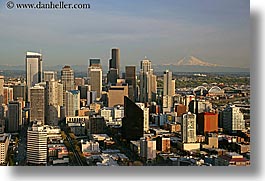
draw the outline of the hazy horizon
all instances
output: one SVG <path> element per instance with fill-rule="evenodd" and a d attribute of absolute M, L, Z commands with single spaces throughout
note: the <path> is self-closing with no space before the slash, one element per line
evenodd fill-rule
<path fill-rule="evenodd" d="M 43 56 L 43 64 L 47 66 L 68 64 L 71 65 L 86 65 L 89 58 L 99 57 L 103 65 L 107 65 L 110 57 L 110 48 L 117 47 L 121 49 L 121 65 L 139 65 L 139 62 L 146 56 L 155 64 L 175 63 L 185 56 L 193 55 L 209 63 L 218 64 L 228 67 L 237 67 L 250 68 L 250 14 L 249 1 L 241 0 L 199 0 L 162 0 L 146 0 L 142 1 L 138 0 L 127 2 L 119 0 L 114 1 L 104 0 L 86 0 L 64 0 L 65 3 L 75 2 L 76 3 L 90 3 L 92 9 L 84 10 L 25 10 L 14 9 L 10 10 L 5 7 L 6 1 L 0 1 L 0 21 L 1 25 L 0 34 L 0 65 L 23 65 L 26 51 L 42 52 Z M 34 2 L 38 4 L 39 0 L 16 0 L 15 3 L 29 3 Z"/>

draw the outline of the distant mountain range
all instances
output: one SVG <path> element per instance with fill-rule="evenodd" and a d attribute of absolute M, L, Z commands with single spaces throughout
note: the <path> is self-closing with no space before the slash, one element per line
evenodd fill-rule
<path fill-rule="evenodd" d="M 194 56 L 189 56 L 181 59 L 175 63 L 165 64 L 153 64 L 152 66 L 154 70 L 154 72 L 162 72 L 166 70 L 169 70 L 173 72 L 250 72 L 249 68 L 229 67 L 228 67 L 221 65 L 210 63 L 206 61 L 200 59 Z M 16 66 L 8 65 L 0 65 L 0 71 L 7 70 L 18 70 L 22 71 L 25 70 L 25 65 L 14 65 Z M 80 72 L 86 72 L 87 70 L 87 65 L 71 65 L 71 66 L 75 71 Z M 64 65 L 46 66 L 44 65 L 43 69 L 46 70 L 57 71 L 61 71 L 61 70 Z M 103 73 L 107 73 L 108 69 L 108 66 L 104 65 L 102 67 L 103 69 Z M 124 71 L 125 67 L 121 67 L 121 70 Z M 139 62 L 136 62 L 136 66 L 139 66 Z M 139 67 L 136 68 L 139 70 Z"/>
<path fill-rule="evenodd" d="M 157 72 L 159 72 L 163 71 L 167 69 L 173 72 L 248 72 L 250 71 L 249 68 L 229 67 L 228 67 L 221 65 L 210 63 L 200 59 L 194 56 L 189 56 L 181 59 L 175 63 L 166 64 L 158 65 L 153 65 L 153 69 Z"/>

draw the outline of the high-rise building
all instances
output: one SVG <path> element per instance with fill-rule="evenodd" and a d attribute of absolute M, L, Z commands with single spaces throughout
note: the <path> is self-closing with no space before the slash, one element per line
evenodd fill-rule
<path fill-rule="evenodd" d="M 109 70 L 112 69 L 117 69 L 117 77 L 120 78 L 120 49 L 116 48 L 113 48 L 111 51 L 111 58 L 109 62 Z"/>
<path fill-rule="evenodd" d="M 5 164 L 7 159 L 8 153 L 9 144 L 11 139 L 11 134 L 1 134 L 0 137 L 0 165 Z"/>
<path fill-rule="evenodd" d="M 30 121 L 41 121 L 44 125 L 45 115 L 44 117 L 45 107 L 45 91 L 44 87 L 37 85 L 33 86 L 35 87 L 30 88 L 30 101 L 31 99 L 30 106 Z"/>
<path fill-rule="evenodd" d="M 125 69 L 125 80 L 128 85 L 128 95 L 131 100 L 136 101 L 137 96 L 136 81 L 136 66 L 126 66 Z"/>
<path fill-rule="evenodd" d="M 75 81 L 75 85 L 76 87 L 80 86 L 84 86 L 85 82 L 84 78 L 77 77 L 76 79 L 75 77 L 74 83 Z"/>
<path fill-rule="evenodd" d="M 90 134 L 100 134 L 105 133 L 105 128 L 106 124 L 104 118 L 104 117 L 97 115 L 96 117 L 95 115 L 91 117 L 89 121 L 89 128 Z"/>
<path fill-rule="evenodd" d="M 28 128 L 27 135 L 27 162 L 30 166 L 32 164 L 35 165 L 46 165 L 47 161 L 47 131 L 42 124 L 38 123 L 36 123 L 32 125 L 34 126 Z"/>
<path fill-rule="evenodd" d="M 63 93 L 64 95 L 63 88 L 63 84 L 60 82 L 59 81 L 57 87 L 58 85 L 58 106 L 61 106 L 59 107 L 63 106 Z"/>
<path fill-rule="evenodd" d="M 65 94 L 66 94 L 65 92 L 69 90 L 73 90 L 75 89 L 74 82 L 74 72 L 72 68 L 70 66 L 66 65 L 66 67 L 65 65 L 61 71 L 61 79 L 63 86 L 63 104 L 65 107 Z"/>
<path fill-rule="evenodd" d="M 170 139 L 171 138 L 167 137 L 158 136 L 156 139 L 156 148 L 158 151 L 165 152 L 170 152 Z"/>
<path fill-rule="evenodd" d="M 240 131 L 245 129 L 245 122 L 243 113 L 240 110 L 240 108 L 233 105 L 228 105 L 222 112 L 222 121 L 224 130 L 231 133 L 231 132 Z"/>
<path fill-rule="evenodd" d="M 55 71 L 44 71 L 44 79 L 43 80 L 44 82 L 52 80 L 57 80 L 57 72 Z"/>
<path fill-rule="evenodd" d="M 0 105 L 2 105 L 3 101 L 3 97 L 4 91 L 3 93 L 4 80 L 4 76 L 0 76 Z"/>
<path fill-rule="evenodd" d="M 87 93 L 89 89 L 89 86 L 87 85 L 80 85 L 79 84 L 78 89 L 80 92 L 80 99 L 87 99 Z"/>
<path fill-rule="evenodd" d="M 7 105 L 8 105 L 9 102 L 14 100 L 13 97 L 13 88 L 9 87 L 4 87 L 3 90 L 3 95 L 4 93 L 3 97 L 4 95 L 3 99 L 3 103 Z"/>
<path fill-rule="evenodd" d="M 172 98 L 174 94 L 173 92 L 175 92 L 175 86 L 172 85 L 175 83 L 175 80 L 172 80 L 172 72 L 171 72 L 167 70 L 164 73 L 164 79 L 163 83 L 164 81 L 163 88 L 163 110 L 164 114 L 166 112 L 171 112 L 171 109 L 173 104 L 173 100 Z"/>
<path fill-rule="evenodd" d="M 196 132 L 196 115 L 189 112 L 188 113 L 183 115 L 182 122 L 182 142 L 185 143 L 195 143 L 197 141 Z"/>
<path fill-rule="evenodd" d="M 28 89 L 28 90 L 36 84 L 40 82 L 42 82 L 42 54 L 33 52 L 28 52 L 27 51 L 25 60 L 26 64 L 26 81 Z M 28 95 L 30 94 L 28 91 Z"/>
<path fill-rule="evenodd" d="M 144 130 L 146 133 L 149 129 L 149 108 L 144 106 L 146 105 L 143 103 L 136 103 L 136 105 L 140 107 L 143 111 L 144 117 L 144 121 L 143 119 L 144 123 Z"/>
<path fill-rule="evenodd" d="M 216 132 L 218 132 L 218 115 L 217 113 L 203 112 L 204 113 L 199 113 L 198 116 L 198 125 L 197 123 L 198 127 L 198 133 L 203 135 L 207 133 Z"/>
<path fill-rule="evenodd" d="M 89 67 L 94 67 L 103 68 L 101 66 L 100 59 L 96 58 L 91 58 L 93 59 L 89 59 Z"/>
<path fill-rule="evenodd" d="M 109 90 L 108 91 L 109 96 L 108 97 L 108 107 L 114 107 L 116 105 L 124 105 L 124 96 L 127 96 L 128 98 L 128 85 L 124 85 L 120 86 L 110 86 Z"/>
<path fill-rule="evenodd" d="M 87 106 L 91 106 L 89 105 L 93 103 L 96 101 L 97 96 L 97 92 L 95 91 L 88 91 L 87 94 Z"/>
<path fill-rule="evenodd" d="M 98 100 L 99 99 L 101 98 L 102 90 L 102 69 L 100 68 L 91 68 L 90 71 L 90 79 L 91 91 L 96 91 L 97 95 Z"/>
<path fill-rule="evenodd" d="M 107 74 L 107 80 L 109 84 L 116 84 L 117 83 L 118 75 L 118 69 L 110 68 Z"/>
<path fill-rule="evenodd" d="M 47 125 L 51 125 L 55 126 L 58 125 L 58 120 L 60 108 L 59 104 L 58 95 L 58 81 L 51 79 L 51 80 L 46 82 L 45 96 L 46 100 L 45 102 L 46 104 L 45 108 L 46 112 L 45 117 L 46 115 L 46 123 Z"/>
<path fill-rule="evenodd" d="M 124 138 L 131 141 L 132 140 L 139 140 L 142 136 L 143 138 L 144 130 L 144 113 L 142 109 L 138 106 L 131 100 L 127 97 L 125 95 L 124 100 L 124 117 L 122 120 L 122 134 L 123 138 Z"/>
<path fill-rule="evenodd" d="M 156 77 L 153 73 L 153 69 L 151 69 L 151 61 L 146 58 L 145 59 L 141 61 L 140 79 L 140 102 L 145 102 L 143 103 L 150 102 L 151 102 L 153 97 L 155 97 L 157 92 L 157 86 Z"/>
<path fill-rule="evenodd" d="M 163 95 L 167 95 L 172 96 L 172 87 L 173 89 L 172 84 L 172 72 L 171 72 L 167 70 L 164 72 L 163 91 Z"/>
<path fill-rule="evenodd" d="M 16 101 L 10 101 L 8 105 L 8 119 L 7 128 L 8 132 L 12 133 L 17 132 L 19 131 L 22 125 L 22 107 L 20 102 Z"/>
<path fill-rule="evenodd" d="M 18 83 L 20 84 L 12 85 L 13 91 L 13 96 L 14 100 L 18 99 L 19 98 L 23 98 L 24 101 L 26 101 L 26 85 L 23 83 Z"/>
<path fill-rule="evenodd" d="M 156 158 L 156 140 L 152 140 L 149 138 L 142 137 L 140 140 L 140 156 L 146 160 L 152 160 Z"/>
<path fill-rule="evenodd" d="M 65 105 L 66 111 L 66 117 L 73 116 L 77 116 L 78 112 L 79 109 L 80 111 L 80 92 L 77 90 L 69 90 L 67 91 L 66 92 L 66 107 Z"/>

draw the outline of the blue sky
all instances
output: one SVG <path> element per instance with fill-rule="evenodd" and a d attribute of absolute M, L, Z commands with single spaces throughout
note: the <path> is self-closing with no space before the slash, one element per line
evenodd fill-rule
<path fill-rule="evenodd" d="M 155 64 L 168 63 L 173 63 L 185 56 L 193 55 L 198 57 L 211 63 L 215 63 L 227 66 L 240 67 L 249 67 L 250 61 L 250 32 L 249 1 L 245 0 L 138 0 L 131 1 L 119 0 L 65 0 L 64 3 L 89 3 L 92 9 L 84 10 L 24 10 L 14 9 L 10 10 L 5 7 L 6 0 L 2 0 L 0 6 L 0 63 L 3 64 L 19 65 L 23 64 L 26 51 L 42 51 L 44 59 L 44 64 L 48 65 L 59 64 L 73 64 L 86 65 L 89 58 L 97 57 L 102 59 L 103 64 L 107 65 L 110 54 L 111 47 L 119 47 L 121 50 L 121 63 L 124 65 L 139 65 L 139 61 L 146 56 Z M 39 0 L 13 0 L 17 3 L 22 2 L 24 3 L 39 2 Z M 51 0 L 42 0 L 43 4 Z"/>

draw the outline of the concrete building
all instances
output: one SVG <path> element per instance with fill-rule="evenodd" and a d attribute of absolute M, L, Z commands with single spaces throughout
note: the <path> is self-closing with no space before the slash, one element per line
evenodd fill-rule
<path fill-rule="evenodd" d="M 116 105 L 124 105 L 124 96 L 128 97 L 128 85 L 117 86 L 117 85 L 115 86 L 110 86 L 109 90 L 108 91 L 109 96 L 108 97 L 108 107 L 114 107 Z"/>
<path fill-rule="evenodd" d="M 9 87 L 3 87 L 3 103 L 7 105 L 8 105 L 9 102 L 14 100 L 13 97 L 13 88 Z"/>
<path fill-rule="evenodd" d="M 225 131 L 230 132 L 240 131 L 245 129 L 245 122 L 243 113 L 241 112 L 239 107 L 235 107 L 234 105 L 229 105 L 229 106 L 225 108 L 222 112 L 222 124 Z"/>
<path fill-rule="evenodd" d="M 66 106 L 65 104 L 66 113 L 66 117 L 71 116 L 75 116 L 77 115 L 80 108 L 80 92 L 77 90 L 70 90 L 66 91 L 66 98 L 65 102 Z"/>
<path fill-rule="evenodd" d="M 124 106 L 116 105 L 118 106 L 114 106 L 113 109 L 113 118 L 116 119 L 122 119 L 124 116 Z"/>
<path fill-rule="evenodd" d="M 16 101 L 11 101 L 13 102 L 9 102 L 8 107 L 8 116 L 7 131 L 11 133 L 17 132 L 21 129 L 22 123 L 22 106 L 20 102 Z"/>
<path fill-rule="evenodd" d="M 43 73 L 42 66 L 42 54 L 33 52 L 28 52 L 27 51 L 25 60 L 26 70 L 26 81 L 28 89 L 28 90 L 36 84 L 40 82 L 42 82 L 42 71 Z M 29 95 L 30 95 L 29 91 L 28 94 Z"/>
<path fill-rule="evenodd" d="M 80 135 L 84 136 L 86 133 L 86 129 L 89 129 L 89 116 L 72 116 L 70 117 L 66 117 L 66 125 L 70 127 L 71 131 L 76 135 L 80 136 Z"/>
<path fill-rule="evenodd" d="M 1 134 L 0 137 L 0 165 L 4 165 L 6 162 L 6 161 L 8 150 L 9 145 L 11 137 L 11 134 Z"/>
<path fill-rule="evenodd" d="M 140 156 L 145 160 L 154 160 L 156 157 L 156 140 L 152 140 L 148 138 L 143 137 L 143 138 L 140 139 Z"/>
<path fill-rule="evenodd" d="M 46 119 L 46 124 L 49 125 L 54 125 L 52 126 L 58 125 L 58 119 L 60 116 L 60 107 L 58 98 L 59 93 L 58 88 L 58 81 L 54 80 L 56 79 L 52 79 L 46 82 L 45 94 L 46 102 L 45 100 L 46 107 L 45 105 L 46 115 L 45 113 Z M 62 96 L 63 95 L 61 91 L 61 98 Z"/>
<path fill-rule="evenodd" d="M 91 91 L 95 91 L 97 94 L 96 93 L 97 99 L 100 99 L 101 98 L 102 90 L 102 69 L 98 68 L 91 68 L 90 71 L 90 77 L 91 75 L 90 79 Z"/>
<path fill-rule="evenodd" d="M 100 151 L 99 144 L 98 142 L 94 142 L 90 141 L 88 143 L 88 141 L 86 142 L 81 144 L 82 153 L 99 153 Z"/>
<path fill-rule="evenodd" d="M 89 91 L 96 91 L 97 93 L 97 99 L 99 99 L 101 98 L 102 88 L 102 67 L 100 63 L 100 59 L 90 59 L 89 62 L 88 73 L 88 77 L 89 85 L 91 85 L 91 90 Z"/>
<path fill-rule="evenodd" d="M 45 91 L 44 87 L 38 86 L 40 85 L 35 85 L 34 87 L 30 88 L 30 101 L 31 99 L 30 106 L 30 121 L 42 121 L 43 125 L 44 124 L 45 116 L 44 117 L 45 107 Z"/>
<path fill-rule="evenodd" d="M 2 105 L 3 101 L 4 91 L 3 93 L 4 80 L 4 76 L 0 76 L 0 105 Z"/>
<path fill-rule="evenodd" d="M 112 122 L 113 116 L 113 108 L 107 107 L 102 107 L 104 108 L 100 109 L 100 115 L 105 118 L 103 119 L 108 122 Z"/>
<path fill-rule="evenodd" d="M 91 117 L 89 121 L 89 130 L 90 134 L 100 134 L 105 133 L 105 128 L 106 124 L 104 118 L 98 115 L 96 117 L 95 115 Z"/>
<path fill-rule="evenodd" d="M 189 112 L 189 113 L 183 115 L 182 124 L 182 142 L 185 143 L 195 143 L 197 139 L 196 136 L 196 115 Z"/>
<path fill-rule="evenodd" d="M 70 90 L 74 90 L 75 89 L 74 82 L 74 72 L 72 68 L 70 66 L 66 65 L 66 67 L 65 65 L 61 71 L 61 81 L 63 85 L 63 104 L 65 107 L 66 103 L 65 101 L 66 97 L 66 91 Z"/>
<path fill-rule="evenodd" d="M 167 137 L 158 136 L 156 139 L 156 150 L 163 152 L 170 152 L 170 139 L 171 138 Z"/>
<path fill-rule="evenodd" d="M 74 82 L 76 87 L 80 86 L 84 86 L 85 85 L 85 81 L 84 78 L 83 78 L 78 77 L 74 79 Z"/>
<path fill-rule="evenodd" d="M 63 88 L 63 84 L 60 82 L 59 81 L 57 86 L 58 92 L 58 99 L 57 97 L 58 101 L 58 106 L 61 106 L 59 107 L 63 106 L 63 94 L 64 96 Z"/>
<path fill-rule="evenodd" d="M 55 80 L 59 79 L 57 77 L 57 72 L 55 71 L 44 71 L 44 76 L 43 81 L 45 82 L 53 80 L 57 81 Z"/>
<path fill-rule="evenodd" d="M 35 123 L 34 122 L 33 126 L 28 128 L 27 135 L 27 163 L 30 165 L 46 165 L 47 163 L 47 131 L 43 125 L 39 122 Z"/>
<path fill-rule="evenodd" d="M 13 89 L 13 96 L 14 100 L 15 100 L 19 98 L 23 98 L 24 101 L 26 101 L 26 89 L 27 91 L 26 86 L 24 83 L 18 83 L 20 84 L 16 84 L 11 86 Z"/>

